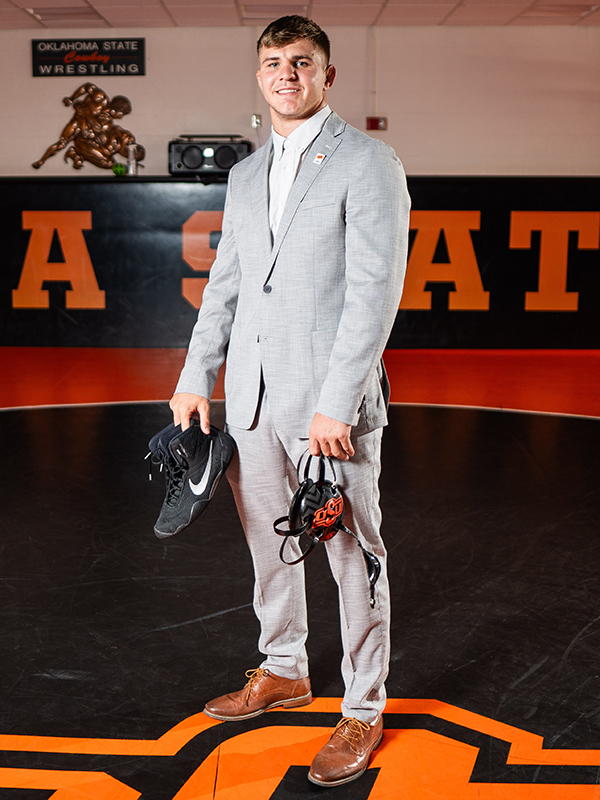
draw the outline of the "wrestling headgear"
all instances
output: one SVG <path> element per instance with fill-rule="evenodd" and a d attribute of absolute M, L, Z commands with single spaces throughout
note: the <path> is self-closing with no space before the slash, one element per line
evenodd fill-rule
<path fill-rule="evenodd" d="M 381 566 L 377 557 L 365 549 L 356 535 L 343 524 L 344 506 L 343 496 L 336 482 L 336 474 L 331 458 L 320 455 L 317 480 L 310 478 L 311 454 L 307 458 L 302 482 L 299 477 L 304 453 L 297 464 L 297 475 L 299 486 L 292 499 L 288 515 L 277 519 L 273 524 L 274 531 L 281 536 L 285 537 L 280 550 L 280 558 L 285 564 L 294 565 L 300 563 L 310 554 L 318 542 L 326 541 L 333 538 L 340 529 L 353 537 L 362 551 L 366 562 L 370 586 L 371 606 L 375 604 L 374 595 L 375 585 L 381 571 Z M 298 538 L 305 533 L 309 539 L 308 545 L 295 560 L 287 561 L 284 556 L 285 547 L 290 537 Z M 328 464 L 334 481 L 325 479 L 326 464 Z M 287 529 L 279 527 L 282 523 L 288 523 Z"/>

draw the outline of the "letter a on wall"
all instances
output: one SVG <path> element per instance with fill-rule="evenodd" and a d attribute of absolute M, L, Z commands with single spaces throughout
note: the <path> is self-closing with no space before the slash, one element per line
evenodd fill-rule
<path fill-rule="evenodd" d="M 50 308 L 49 291 L 42 288 L 45 282 L 69 282 L 72 287 L 66 291 L 66 308 L 71 309 L 105 309 L 105 292 L 100 290 L 82 231 L 92 229 L 92 211 L 22 211 L 22 229 L 32 231 L 18 288 L 13 291 L 13 308 Z M 55 230 L 65 258 L 62 262 L 48 262 Z"/>
<path fill-rule="evenodd" d="M 412 211 L 410 227 L 417 230 L 408 264 L 403 295 L 400 309 L 430 310 L 432 306 L 431 291 L 425 289 L 427 282 L 454 283 L 454 289 L 449 293 L 448 310 L 489 310 L 489 293 L 484 290 L 470 231 L 480 229 L 480 211 L 449 211 Z M 448 263 L 438 263 L 433 260 L 442 231 L 445 235 L 449 259 Z"/>

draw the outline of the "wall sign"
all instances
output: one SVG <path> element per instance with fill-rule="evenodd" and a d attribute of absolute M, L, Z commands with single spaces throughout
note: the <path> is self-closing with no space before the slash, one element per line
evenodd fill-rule
<path fill-rule="evenodd" d="M 54 39 L 32 40 L 32 68 L 34 77 L 59 76 L 84 76 L 93 77 L 111 75 L 126 75 L 130 76 L 145 75 L 145 38 L 119 39 Z"/>

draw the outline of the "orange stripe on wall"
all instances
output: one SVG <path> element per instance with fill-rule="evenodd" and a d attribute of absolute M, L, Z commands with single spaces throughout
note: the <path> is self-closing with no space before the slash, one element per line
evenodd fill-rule
<path fill-rule="evenodd" d="M 600 416 L 600 351 L 594 350 L 389 350 L 384 354 L 392 388 L 392 401 L 401 403 L 481 407 L 592 416 Z"/>
<path fill-rule="evenodd" d="M 172 394 L 185 358 L 185 349 L 78 348 L 2 347 L 0 351 L 0 367 L 4 379 L 0 388 L 0 407 L 165 400 Z"/>
<path fill-rule="evenodd" d="M 384 357 L 392 388 L 391 401 L 410 404 L 473 406 L 600 417 L 600 350 L 421 350 L 387 350 Z M 185 349 L 74 348 L 2 347 L 0 351 L 0 367 L 2 378 L 0 389 L 0 407 L 142 401 L 167 401 L 173 393 L 185 356 Z M 223 378 L 221 373 L 213 399 L 223 399 Z"/>

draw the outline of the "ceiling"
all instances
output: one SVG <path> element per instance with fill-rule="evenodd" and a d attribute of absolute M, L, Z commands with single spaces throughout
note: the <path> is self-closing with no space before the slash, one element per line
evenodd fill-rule
<path fill-rule="evenodd" d="M 596 0 L 597 4 L 575 0 L 352 0 L 306 0 L 306 4 L 289 0 L 176 0 L 0 0 L 0 30 L 17 29 L 42 30 L 46 29 L 184 27 L 229 26 L 261 26 L 280 16 L 297 13 L 310 17 L 323 26 L 429 26 L 574 25 L 600 25 L 600 0 Z"/>

